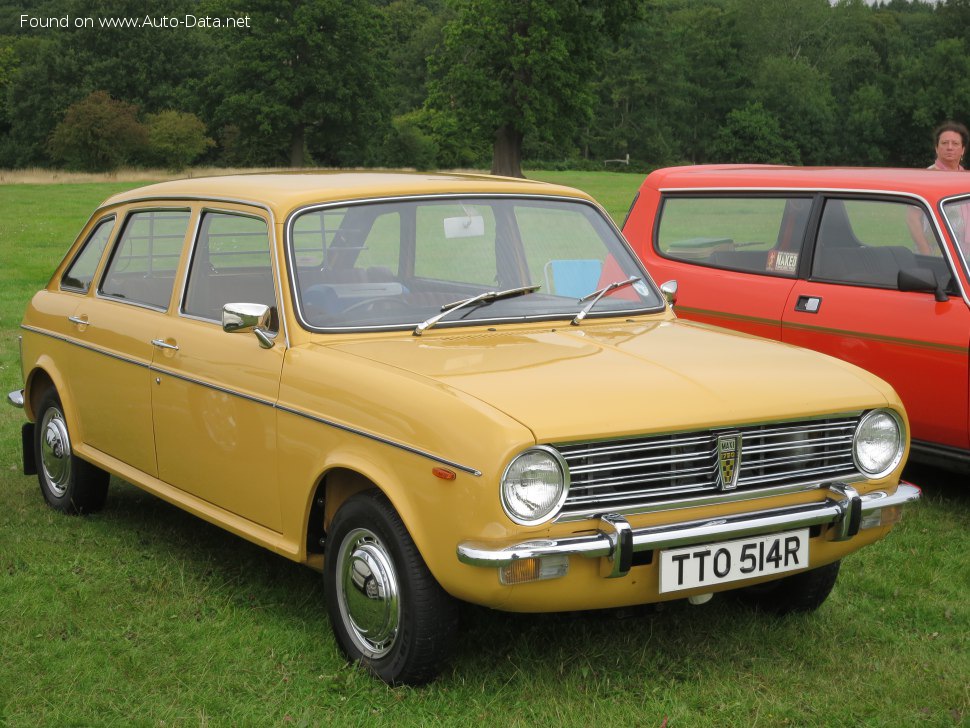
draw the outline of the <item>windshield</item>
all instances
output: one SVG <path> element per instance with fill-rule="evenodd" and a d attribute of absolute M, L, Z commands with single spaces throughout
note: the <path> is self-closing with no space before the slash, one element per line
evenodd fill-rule
<path fill-rule="evenodd" d="M 589 318 L 662 310 L 662 299 L 620 236 L 594 206 L 570 199 L 524 198 L 435 198 L 309 208 L 293 216 L 288 227 L 288 253 L 298 313 L 306 326 L 313 329 L 415 328 L 433 318 L 438 327 L 516 320 L 573 319 L 584 306 L 579 300 L 605 287 L 634 277 L 642 279 L 631 285 L 613 288 L 597 302 Z M 435 320 L 444 309 L 474 298 L 477 305 L 464 305 Z M 510 290 L 535 287 L 528 295 L 503 295 Z"/>

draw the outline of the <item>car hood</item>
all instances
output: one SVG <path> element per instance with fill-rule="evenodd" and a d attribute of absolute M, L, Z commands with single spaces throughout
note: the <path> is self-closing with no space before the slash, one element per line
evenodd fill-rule
<path fill-rule="evenodd" d="M 620 437 L 633 434 L 733 425 L 855 411 L 897 400 L 887 384 L 854 366 L 811 351 L 695 323 L 668 319 L 641 323 L 584 323 L 582 327 L 510 328 L 497 331 L 436 332 L 422 337 L 407 336 L 330 344 L 342 352 L 429 379 L 483 401 L 528 427 L 539 441 L 560 442 L 589 437 Z"/>

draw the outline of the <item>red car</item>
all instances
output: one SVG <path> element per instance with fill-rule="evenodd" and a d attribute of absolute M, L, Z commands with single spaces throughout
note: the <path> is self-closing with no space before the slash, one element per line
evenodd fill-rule
<path fill-rule="evenodd" d="M 913 458 L 970 470 L 970 353 L 970 173 L 925 170 L 714 165 L 659 169 L 645 178 L 624 225 L 624 233 L 658 282 L 677 281 L 666 286 L 668 297 L 677 296 L 677 312 L 683 317 L 768 337 L 824 352 L 859 365 L 890 382 L 902 397 L 911 421 Z M 773 380 L 764 382 L 766 397 L 775 389 L 799 388 L 798 371 L 779 371 Z"/>

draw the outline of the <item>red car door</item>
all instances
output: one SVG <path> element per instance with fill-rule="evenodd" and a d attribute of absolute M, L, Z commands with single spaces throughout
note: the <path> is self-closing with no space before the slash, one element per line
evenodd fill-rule
<path fill-rule="evenodd" d="M 953 280 L 952 262 L 941 247 L 924 208 L 903 199 L 826 199 L 821 215 L 809 279 L 795 282 L 784 311 L 782 340 L 818 350 L 861 366 L 889 382 L 901 396 L 910 418 L 913 439 L 965 450 L 970 447 L 968 401 L 968 344 L 970 340 L 970 308 L 956 287 L 941 301 L 931 292 L 900 291 L 897 286 L 899 270 L 932 269 L 941 281 Z M 924 230 L 932 249 L 925 247 L 920 230 Z"/>

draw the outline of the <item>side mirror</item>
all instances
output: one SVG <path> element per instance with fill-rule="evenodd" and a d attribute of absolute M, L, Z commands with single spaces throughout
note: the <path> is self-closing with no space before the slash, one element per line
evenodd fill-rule
<path fill-rule="evenodd" d="M 678 282 L 675 280 L 670 280 L 663 283 L 660 287 L 661 292 L 666 300 L 668 304 L 672 308 L 676 302 L 678 291 Z"/>
<path fill-rule="evenodd" d="M 899 291 L 933 293 L 937 302 L 945 302 L 949 300 L 947 293 L 939 282 L 934 271 L 927 268 L 908 268 L 899 270 L 897 280 L 897 287 Z"/>
<path fill-rule="evenodd" d="M 253 333 L 258 340 L 261 347 L 268 349 L 273 347 L 275 343 L 274 339 L 270 333 L 272 316 L 270 307 L 262 304 L 244 303 L 228 303 L 223 306 L 222 321 L 223 330 L 227 333 Z"/>

